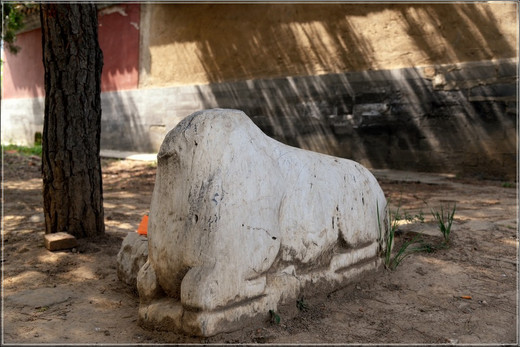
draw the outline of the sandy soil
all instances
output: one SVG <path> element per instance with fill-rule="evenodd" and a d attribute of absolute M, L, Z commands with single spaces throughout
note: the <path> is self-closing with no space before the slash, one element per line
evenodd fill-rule
<path fill-rule="evenodd" d="M 382 269 L 372 275 L 359 278 L 340 290 L 305 299 L 308 309 L 294 312 L 295 307 L 284 307 L 279 310 L 280 324 L 272 324 L 267 317 L 264 324 L 209 338 L 188 337 L 169 332 L 147 331 L 137 325 L 138 298 L 132 290 L 116 278 L 116 255 L 125 234 L 136 230 L 141 218 L 148 210 L 155 177 L 155 166 L 149 163 L 124 160 L 103 160 L 106 236 L 96 241 L 81 240 L 77 250 L 50 252 L 43 247 L 44 232 L 39 158 L 6 153 L 4 160 L 4 202 L 2 237 L 3 343 L 204 343 L 429 343 L 461 343 L 512 344 L 518 342 L 517 299 L 517 212 L 516 186 L 500 182 L 463 179 L 438 175 L 383 171 L 375 172 L 394 210 L 400 205 L 399 213 L 403 218 L 395 249 L 418 232 L 424 233 L 424 239 L 434 245 L 443 241 L 429 210 L 458 203 L 449 248 L 412 254 L 393 271 Z M 410 224 L 405 218 L 413 219 Z"/>

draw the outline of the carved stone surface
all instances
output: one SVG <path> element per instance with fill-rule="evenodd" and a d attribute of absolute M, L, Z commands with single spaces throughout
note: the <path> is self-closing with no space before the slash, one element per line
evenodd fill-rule
<path fill-rule="evenodd" d="M 269 138 L 241 111 L 214 109 L 195 113 L 185 119 L 166 136 L 159 153 L 157 176 L 151 204 L 148 234 L 149 244 L 149 258 L 138 274 L 137 284 L 141 301 L 139 315 L 141 325 L 205 336 L 238 329 L 249 320 L 268 317 L 269 310 L 276 310 L 278 305 L 288 302 L 310 288 L 334 288 L 347 282 L 355 276 L 378 267 L 381 263 L 380 252 L 382 245 L 378 220 L 384 225 L 386 202 L 383 192 L 372 173 L 356 162 L 291 147 Z"/>
<path fill-rule="evenodd" d="M 139 270 L 146 262 L 148 258 L 148 245 L 147 238 L 131 231 L 124 239 L 120 250 L 117 256 L 117 274 L 119 279 L 129 285 L 136 289 L 137 274 Z"/>

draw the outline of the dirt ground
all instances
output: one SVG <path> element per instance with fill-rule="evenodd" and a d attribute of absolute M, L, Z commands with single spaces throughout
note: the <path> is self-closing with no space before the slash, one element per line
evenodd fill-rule
<path fill-rule="evenodd" d="M 387 171 L 374 171 L 395 211 L 398 206 L 403 219 L 394 249 L 417 232 L 424 233 L 424 239 L 432 244 L 441 244 L 442 236 L 434 222 L 430 210 L 457 203 L 450 248 L 411 254 L 393 271 L 382 269 L 375 273 L 355 280 L 340 290 L 304 299 L 308 307 L 289 319 L 291 308 L 281 308 L 278 313 L 281 319 L 279 324 L 270 323 L 267 314 L 264 324 L 209 338 L 188 337 L 170 332 L 147 331 L 137 325 L 138 298 L 130 288 L 118 280 L 116 273 L 116 256 L 125 235 L 136 230 L 141 218 L 148 210 L 154 183 L 156 167 L 152 163 L 124 160 L 103 160 L 104 200 L 107 236 L 94 242 L 82 240 L 76 250 L 50 252 L 43 247 L 44 229 L 39 158 L 8 153 L 4 155 L 2 252 L 3 322 L 2 343 L 63 343 L 139 344 L 144 343 L 290 343 L 302 344 L 343 343 L 386 343 L 429 344 L 450 343 L 513 344 L 518 342 L 517 259 L 518 242 L 517 227 L 517 192 L 515 183 L 463 179 L 442 175 Z"/>

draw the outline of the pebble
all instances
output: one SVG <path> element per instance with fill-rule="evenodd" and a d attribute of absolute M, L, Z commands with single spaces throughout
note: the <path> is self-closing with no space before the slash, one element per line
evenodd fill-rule
<path fill-rule="evenodd" d="M 29 221 L 34 223 L 38 223 L 43 222 L 44 218 L 43 215 L 39 214 L 35 215 L 34 215 L 29 218 Z"/>

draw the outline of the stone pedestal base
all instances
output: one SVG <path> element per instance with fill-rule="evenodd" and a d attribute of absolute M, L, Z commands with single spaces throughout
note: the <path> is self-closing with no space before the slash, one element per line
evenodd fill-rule
<path fill-rule="evenodd" d="M 286 304 L 297 300 L 299 295 L 305 292 L 313 293 L 330 291 L 346 285 L 354 280 L 364 273 L 373 271 L 382 265 L 382 259 L 376 256 L 378 244 L 374 243 L 365 247 L 334 255 L 327 271 L 319 271 L 298 275 L 294 266 L 289 266 L 280 273 L 267 275 L 267 286 L 263 295 L 239 302 L 232 303 L 222 308 L 211 311 L 196 310 L 183 306 L 180 301 L 166 297 L 154 300 L 150 303 L 140 305 L 139 312 L 139 322 L 143 327 L 167 331 L 173 331 L 189 335 L 209 337 L 219 333 L 235 331 L 254 322 L 267 322 L 270 316 L 269 310 L 277 311 L 279 305 Z M 361 261 L 351 263 L 356 260 Z"/>

